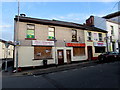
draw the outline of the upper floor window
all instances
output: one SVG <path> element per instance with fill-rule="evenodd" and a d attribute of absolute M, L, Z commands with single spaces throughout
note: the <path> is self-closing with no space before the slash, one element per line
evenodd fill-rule
<path fill-rule="evenodd" d="M 114 29 L 112 25 L 111 28 L 111 35 L 114 35 Z"/>
<path fill-rule="evenodd" d="M 49 27 L 48 30 L 48 39 L 54 39 L 55 35 L 55 28 L 53 27 Z"/>
<path fill-rule="evenodd" d="M 99 33 L 98 35 L 99 37 L 99 41 L 102 41 L 102 33 Z"/>
<path fill-rule="evenodd" d="M 72 41 L 75 42 L 77 41 L 77 30 L 72 30 Z"/>
<path fill-rule="evenodd" d="M 35 25 L 29 24 L 27 24 L 27 33 L 26 31 L 27 35 L 26 33 L 26 38 L 35 38 Z"/>
<path fill-rule="evenodd" d="M 88 32 L 87 35 L 88 40 L 92 40 L 92 33 L 90 32 Z"/>

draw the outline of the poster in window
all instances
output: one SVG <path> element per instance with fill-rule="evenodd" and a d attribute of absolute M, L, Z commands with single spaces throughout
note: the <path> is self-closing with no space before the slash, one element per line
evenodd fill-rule
<path fill-rule="evenodd" d="M 49 34 L 48 38 L 50 39 L 54 39 L 54 32 L 49 32 Z"/>
<path fill-rule="evenodd" d="M 34 38 L 34 30 L 27 30 L 27 38 Z"/>

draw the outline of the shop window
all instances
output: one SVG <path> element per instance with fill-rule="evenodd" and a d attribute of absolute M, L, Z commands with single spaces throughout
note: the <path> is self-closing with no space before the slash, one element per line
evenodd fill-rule
<path fill-rule="evenodd" d="M 92 33 L 90 32 L 88 32 L 87 35 L 88 40 L 92 40 Z"/>
<path fill-rule="evenodd" d="M 102 41 L 102 33 L 98 33 L 99 39 L 99 41 Z"/>
<path fill-rule="evenodd" d="M 72 42 L 77 42 L 77 30 L 72 30 Z"/>
<path fill-rule="evenodd" d="M 52 57 L 52 47 L 47 47 L 35 46 L 34 49 L 34 59 L 51 59 Z"/>
<path fill-rule="evenodd" d="M 35 26 L 30 24 L 28 24 L 27 27 L 27 33 L 26 31 L 27 35 L 26 33 L 26 38 L 35 38 L 35 34 L 34 36 L 35 32 Z"/>
<path fill-rule="evenodd" d="M 104 53 L 105 51 L 105 47 L 95 47 L 95 53 Z"/>
<path fill-rule="evenodd" d="M 85 48 L 83 47 L 73 47 L 73 56 L 84 56 L 85 54 Z"/>
<path fill-rule="evenodd" d="M 54 39 L 55 35 L 55 28 L 53 27 L 49 27 L 48 30 L 48 39 Z"/>

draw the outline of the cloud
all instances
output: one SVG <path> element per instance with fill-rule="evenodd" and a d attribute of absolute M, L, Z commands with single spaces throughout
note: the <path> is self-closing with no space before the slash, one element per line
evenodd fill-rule
<path fill-rule="evenodd" d="M 21 2 L 118 2 L 120 0 L 19 0 Z M 3 2 L 17 2 L 18 0 L 0 0 Z"/>
<path fill-rule="evenodd" d="M 87 17 L 89 16 L 83 13 L 69 13 L 71 14 L 61 15 L 55 15 L 51 17 L 48 18 L 50 19 L 54 19 L 64 21 L 72 22 L 79 23 L 83 23 L 86 18 Z"/>
<path fill-rule="evenodd" d="M 12 25 L 0 25 L 0 28 L 8 28 L 12 27 Z"/>

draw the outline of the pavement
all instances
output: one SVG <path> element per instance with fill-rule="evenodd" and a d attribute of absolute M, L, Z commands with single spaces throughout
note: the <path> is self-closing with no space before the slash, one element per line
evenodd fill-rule
<path fill-rule="evenodd" d="M 37 75 L 48 74 L 49 73 L 62 71 L 67 70 L 74 69 L 80 67 L 85 67 L 93 65 L 97 65 L 97 63 L 95 63 L 99 61 L 80 61 L 82 62 L 79 62 L 68 64 L 53 66 L 51 66 L 39 68 L 29 69 L 21 71 L 22 72 L 13 73 L 13 71 L 12 67 L 10 67 L 8 68 L 8 72 L 5 72 L 4 70 L 0 71 L 2 72 L 2 77 L 13 76 L 23 76 L 27 75 L 25 76 Z"/>

